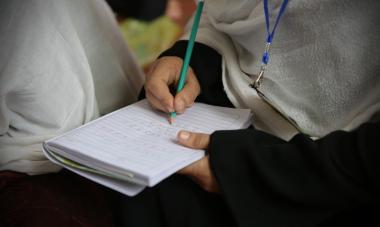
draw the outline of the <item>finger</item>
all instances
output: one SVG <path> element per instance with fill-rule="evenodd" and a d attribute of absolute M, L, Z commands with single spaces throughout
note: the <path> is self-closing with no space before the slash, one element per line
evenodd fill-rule
<path fill-rule="evenodd" d="M 160 110 L 164 112 L 173 112 L 174 110 L 173 108 L 165 106 L 155 97 L 150 93 L 148 91 L 146 94 L 146 97 L 150 105 L 154 108 Z"/>
<path fill-rule="evenodd" d="M 182 113 L 186 110 L 185 109 L 193 105 L 194 101 L 200 93 L 200 86 L 198 80 L 190 68 L 184 88 L 175 96 L 174 103 L 174 107 L 177 113 Z"/>
<path fill-rule="evenodd" d="M 157 79 L 151 79 L 150 81 L 146 83 L 145 87 L 146 93 L 147 98 L 152 105 L 156 108 L 162 110 L 166 112 L 173 112 L 174 110 L 174 98 L 170 92 L 169 89 L 168 85 L 161 80 Z"/>
<path fill-rule="evenodd" d="M 210 137 L 208 134 L 199 133 L 195 133 L 186 131 L 180 131 L 177 136 L 179 143 L 187 147 L 197 149 L 207 149 L 209 143 Z"/>
<path fill-rule="evenodd" d="M 156 61 L 156 62 L 152 67 L 150 71 L 147 76 L 147 81 L 146 79 L 145 87 L 146 95 L 149 100 L 151 104 L 153 104 L 155 108 L 162 110 L 166 112 L 174 112 L 174 98 L 170 91 L 169 86 L 175 84 L 178 65 L 181 60 L 169 58 L 165 57 Z"/>
<path fill-rule="evenodd" d="M 178 171 L 179 174 L 185 174 L 183 175 L 193 176 L 198 174 L 196 173 L 199 168 L 203 165 L 202 163 L 206 157 L 206 156 L 201 159 L 189 165 Z"/>
<path fill-rule="evenodd" d="M 190 165 L 185 167 L 177 172 L 177 173 L 185 175 L 192 175 L 193 173 L 195 163 L 194 163 Z"/>

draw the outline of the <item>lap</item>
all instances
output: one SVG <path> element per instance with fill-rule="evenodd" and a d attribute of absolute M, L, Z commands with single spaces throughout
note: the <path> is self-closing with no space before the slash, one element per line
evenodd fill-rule
<path fill-rule="evenodd" d="M 119 196 L 118 215 L 123 226 L 137 226 L 141 227 L 146 226 L 153 227 L 166 226 L 170 227 L 183 226 L 195 226 L 199 227 L 204 226 L 210 227 L 215 226 L 235 226 L 234 221 L 228 209 L 220 195 L 206 192 L 186 177 L 178 175 L 174 175 L 159 184 L 153 188 L 148 188 L 141 193 L 134 197 Z"/>
<path fill-rule="evenodd" d="M 113 226 L 113 216 L 110 201 L 108 198 L 108 190 L 100 186 L 81 177 L 67 171 L 63 171 L 56 173 L 42 175 L 30 176 L 24 174 L 6 171 L 2 171 L 0 175 L 0 226 Z"/>

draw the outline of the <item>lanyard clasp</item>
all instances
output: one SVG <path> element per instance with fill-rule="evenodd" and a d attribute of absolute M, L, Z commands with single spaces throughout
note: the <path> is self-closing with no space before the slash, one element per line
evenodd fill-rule
<path fill-rule="evenodd" d="M 260 70 L 260 71 L 257 77 L 255 78 L 257 79 L 253 79 L 253 82 L 249 84 L 250 87 L 256 89 L 260 88 L 263 76 L 264 76 L 265 68 L 266 70 L 266 65 L 264 64 L 262 64 Z"/>
<path fill-rule="evenodd" d="M 264 75 L 265 69 L 266 71 L 267 63 L 268 65 L 270 55 L 269 52 L 271 45 L 271 43 L 269 42 L 267 42 L 265 48 L 264 53 L 262 57 L 262 61 L 260 69 L 258 76 L 257 75 L 256 79 L 251 78 L 254 80 L 250 85 L 251 88 L 257 89 L 261 86 L 261 82 Z"/>

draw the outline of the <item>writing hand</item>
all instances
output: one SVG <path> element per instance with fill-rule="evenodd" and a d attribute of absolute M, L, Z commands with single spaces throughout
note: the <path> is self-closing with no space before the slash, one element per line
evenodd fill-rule
<path fill-rule="evenodd" d="M 209 162 L 209 156 L 206 156 L 198 161 L 182 169 L 178 173 L 186 175 L 191 178 L 205 190 L 209 192 L 218 192 L 219 190 L 218 184 L 211 170 Z M 187 132 L 188 131 L 180 131 L 178 134 L 178 139 L 179 143 L 187 147 L 197 149 L 207 149 L 209 144 L 210 136 L 207 134 Z"/>
<path fill-rule="evenodd" d="M 162 57 L 154 62 L 150 71 L 147 76 L 145 86 L 146 97 L 151 105 L 155 108 L 165 112 L 172 112 L 183 113 L 185 109 L 191 106 L 200 92 L 200 84 L 190 66 L 189 68 L 185 84 L 181 92 L 180 92 L 174 97 L 170 92 L 170 88 L 176 88 L 179 80 L 179 77 L 183 62 L 181 58 L 177 57 Z"/>

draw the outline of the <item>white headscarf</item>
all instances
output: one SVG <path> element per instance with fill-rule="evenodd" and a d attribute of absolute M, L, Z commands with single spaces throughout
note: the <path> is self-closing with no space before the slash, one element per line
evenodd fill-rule
<path fill-rule="evenodd" d="M 128 50 L 119 31 L 113 14 L 103 0 L 27 0 L 1 0 L 0 6 L 0 170 L 11 170 L 33 174 L 38 174 L 56 171 L 60 168 L 46 159 L 42 153 L 42 142 L 52 137 L 79 126 L 103 114 L 135 101 L 143 82 L 143 74 Z"/>
<path fill-rule="evenodd" d="M 319 1 L 307 0 L 290 0 L 286 11 L 277 29 L 271 49 L 271 58 L 260 90 L 277 110 L 266 104 L 248 84 L 251 82 L 247 74 L 258 74 L 266 39 L 265 21 L 262 1 L 246 0 L 207 0 L 198 35 L 196 40 L 218 50 L 223 55 L 223 80 L 226 93 L 236 107 L 250 107 L 255 115 L 255 126 L 285 139 L 291 138 L 298 130 L 315 137 L 321 137 L 332 131 L 340 129 L 350 130 L 373 118 L 380 109 L 380 25 L 380 0 L 323 0 Z M 282 1 L 269 1 L 272 27 Z M 283 116 L 289 120 L 284 120 Z"/>

